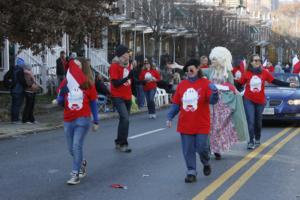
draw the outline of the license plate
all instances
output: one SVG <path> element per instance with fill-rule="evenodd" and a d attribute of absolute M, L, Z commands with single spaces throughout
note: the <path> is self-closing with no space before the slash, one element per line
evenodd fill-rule
<path fill-rule="evenodd" d="M 263 115 L 274 115 L 275 113 L 274 108 L 264 108 Z"/>

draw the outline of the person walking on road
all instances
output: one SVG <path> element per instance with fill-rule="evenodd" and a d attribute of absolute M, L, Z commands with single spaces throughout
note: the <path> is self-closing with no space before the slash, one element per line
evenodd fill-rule
<path fill-rule="evenodd" d="M 212 49 L 209 57 L 212 63 L 210 69 L 203 69 L 204 75 L 217 86 L 219 93 L 219 99 L 218 103 L 212 106 L 211 113 L 211 119 L 212 125 L 210 133 L 210 146 L 211 150 L 214 154 L 216 160 L 221 160 L 221 153 L 228 151 L 238 140 L 242 141 L 246 140 L 248 135 L 248 131 L 245 113 L 243 105 L 242 97 L 234 86 L 233 76 L 231 72 L 232 70 L 232 56 L 230 52 L 227 48 L 223 47 L 216 47 Z"/>
<path fill-rule="evenodd" d="M 56 101 L 60 104 L 64 104 L 64 130 L 69 151 L 73 159 L 71 177 L 66 183 L 70 185 L 75 185 L 80 183 L 80 179 L 86 177 L 86 171 L 87 161 L 83 159 L 83 146 L 85 139 L 90 127 L 90 116 L 93 115 L 93 130 L 95 131 L 98 127 L 98 117 L 96 101 L 97 99 L 97 93 L 95 87 L 89 61 L 84 60 L 81 62 L 77 60 L 73 60 L 69 62 L 69 68 L 65 80 L 61 84 L 59 93 Z"/>
<path fill-rule="evenodd" d="M 110 67 L 109 71 L 111 82 L 111 94 L 113 103 L 119 114 L 119 118 L 118 131 L 117 137 L 115 140 L 115 147 L 117 151 L 128 153 L 132 151 L 129 147 L 128 141 L 129 123 L 129 118 L 131 106 L 131 100 L 132 96 L 131 83 L 132 74 L 131 70 L 131 66 L 129 63 L 129 56 L 128 49 L 125 45 L 121 45 L 117 47 L 115 56 Z"/>
<path fill-rule="evenodd" d="M 141 82 L 142 81 L 145 81 L 144 87 L 143 87 L 146 98 L 148 110 L 149 118 L 152 119 L 156 119 L 156 115 L 155 104 L 154 98 L 156 93 L 157 87 L 157 82 L 160 81 L 160 75 L 158 71 L 156 69 L 148 60 L 149 59 L 145 59 L 144 62 L 144 68 L 140 74 L 139 78 Z"/>
<path fill-rule="evenodd" d="M 200 68 L 198 68 L 199 64 L 199 60 L 192 59 L 187 62 L 183 70 L 187 72 L 188 78 L 180 82 L 173 97 L 173 103 L 167 116 L 167 127 L 171 128 L 171 121 L 177 114 L 179 112 L 177 131 L 181 134 L 182 149 L 187 169 L 187 174 L 185 180 L 186 183 L 196 182 L 197 171 L 196 166 L 196 152 L 200 155 L 200 159 L 203 165 L 203 172 L 205 176 L 211 175 L 211 167 L 209 163 L 210 157 L 209 152 L 209 140 L 208 136 L 210 128 L 209 104 L 215 104 L 218 100 L 218 92 L 216 87 L 207 79 L 202 77 L 202 72 Z"/>
<path fill-rule="evenodd" d="M 262 67 L 261 59 L 259 55 L 252 55 L 249 60 L 248 68 L 241 78 L 240 83 L 245 86 L 244 101 L 244 105 L 248 124 L 249 134 L 250 139 L 247 147 L 249 150 L 254 149 L 260 145 L 261 134 L 262 122 L 262 116 L 266 101 L 265 92 L 264 93 L 265 87 L 265 81 L 279 86 L 288 87 L 296 87 L 297 85 L 293 83 L 284 82 L 274 78 L 272 74 L 268 71 Z"/>

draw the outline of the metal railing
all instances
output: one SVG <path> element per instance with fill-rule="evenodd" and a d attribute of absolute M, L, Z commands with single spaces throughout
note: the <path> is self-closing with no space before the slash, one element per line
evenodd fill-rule
<path fill-rule="evenodd" d="M 106 61 L 105 56 L 105 50 L 101 49 L 101 50 L 90 49 L 89 54 L 89 59 L 91 60 L 91 64 L 94 70 L 101 74 L 104 78 L 109 79 L 109 75 L 108 71 L 110 64 Z"/>
<path fill-rule="evenodd" d="M 40 54 L 36 55 L 33 55 L 32 51 L 29 49 L 21 51 L 17 56 L 23 59 L 24 59 L 25 63 L 26 63 L 32 66 L 32 70 L 35 80 L 38 85 L 42 86 L 44 92 L 48 91 L 47 90 L 47 87 L 56 84 L 57 80 L 56 73 L 56 61 L 59 56 L 60 56 L 60 52 L 65 49 L 62 47 L 56 47 L 51 49 L 47 49 L 46 54 L 44 55 Z M 42 70 L 45 70 L 45 76 L 43 79 L 43 75 Z M 43 56 L 45 56 L 45 59 L 43 64 Z M 42 69 L 45 65 L 46 69 Z"/>

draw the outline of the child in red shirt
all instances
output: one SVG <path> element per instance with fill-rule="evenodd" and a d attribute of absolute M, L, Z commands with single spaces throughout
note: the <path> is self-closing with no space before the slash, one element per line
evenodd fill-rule
<path fill-rule="evenodd" d="M 80 183 L 80 178 L 86 177 L 86 169 L 87 161 L 83 159 L 83 147 L 84 141 L 90 127 L 90 117 L 93 113 L 93 124 L 94 122 L 93 130 L 95 131 L 98 127 L 98 115 L 96 103 L 97 97 L 97 93 L 95 87 L 91 69 L 90 64 L 87 60 L 81 60 L 84 62 L 80 62 L 77 60 L 73 60 L 69 62 L 69 67 L 66 78 L 61 84 L 59 94 L 56 101 L 60 104 L 64 104 L 64 131 L 66 136 L 69 152 L 73 159 L 71 178 L 66 183 L 70 185 L 75 185 Z"/>
<path fill-rule="evenodd" d="M 145 83 L 143 87 L 147 102 L 149 117 L 150 119 L 154 119 L 156 118 L 156 114 L 154 98 L 156 93 L 157 87 L 157 82 L 160 81 L 160 75 L 159 73 L 151 63 L 146 59 L 145 58 L 144 64 L 144 68 L 140 74 L 139 79 L 139 80 L 144 81 L 145 81 Z"/>
<path fill-rule="evenodd" d="M 211 174 L 211 168 L 209 162 L 210 158 L 209 153 L 209 143 L 208 136 L 210 129 L 210 117 L 209 104 L 215 104 L 218 100 L 218 95 L 216 87 L 208 79 L 202 78 L 202 72 L 200 68 L 198 68 L 199 64 L 199 60 L 192 59 L 185 64 L 184 71 L 187 71 L 188 78 L 184 80 L 178 85 L 173 99 L 173 103 L 168 114 L 167 126 L 171 128 L 171 121 L 179 111 L 180 112 L 178 122 L 177 130 L 181 135 L 182 148 L 187 168 L 187 175 L 185 179 L 185 183 L 191 183 L 196 181 L 197 170 L 196 169 L 196 151 L 200 156 L 201 161 L 204 166 L 203 172 L 206 177 Z"/>

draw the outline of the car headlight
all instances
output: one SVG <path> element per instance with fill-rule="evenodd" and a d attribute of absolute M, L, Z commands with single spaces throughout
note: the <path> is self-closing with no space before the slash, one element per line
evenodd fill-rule
<path fill-rule="evenodd" d="M 294 106 L 300 105 L 300 99 L 296 99 L 292 100 L 288 100 L 288 104 L 291 105 L 296 105 Z"/>

